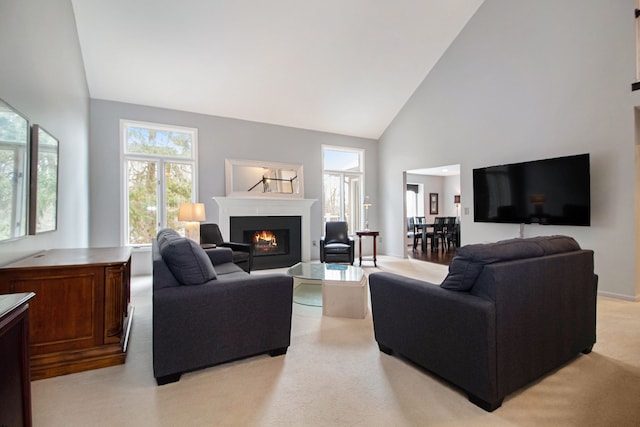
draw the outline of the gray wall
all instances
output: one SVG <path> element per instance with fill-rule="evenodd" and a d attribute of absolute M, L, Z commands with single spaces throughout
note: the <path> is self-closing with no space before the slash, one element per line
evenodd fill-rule
<path fill-rule="evenodd" d="M 592 227 L 525 226 L 525 236 L 563 234 L 574 236 L 583 247 L 595 249 L 596 272 L 600 275 L 600 290 L 607 294 L 635 300 L 638 290 L 635 277 L 636 257 L 634 199 L 631 195 L 635 184 L 634 106 L 640 104 L 640 94 L 631 92 L 630 85 L 635 79 L 634 0 L 603 1 L 599 0 L 486 0 L 380 139 L 379 156 L 384 162 L 379 181 L 379 195 L 385 202 L 380 212 L 381 234 L 388 236 L 383 250 L 390 255 L 402 255 L 402 170 L 461 163 L 462 243 L 486 242 L 519 236 L 519 225 L 497 224 L 474 224 L 473 219 L 472 169 L 477 167 L 591 152 Z"/>
<path fill-rule="evenodd" d="M 32 124 L 39 124 L 59 139 L 59 181 L 58 226 L 57 231 L 0 243 L 0 265 L 44 249 L 72 247 L 86 247 L 88 243 L 88 131 L 89 98 L 71 2 L 66 0 L 3 1 L 0 6 L 0 97 L 27 116 Z"/>
<path fill-rule="evenodd" d="M 205 115 L 101 100 L 91 100 L 91 147 L 90 151 L 91 179 L 91 222 L 90 240 L 92 246 L 109 246 L 121 244 L 122 228 L 120 211 L 121 191 L 119 120 L 126 119 L 198 128 L 198 159 L 199 201 L 205 203 L 207 222 L 217 222 L 217 206 L 211 197 L 225 195 L 225 180 L 224 159 L 229 158 L 303 164 L 305 198 L 318 200 L 312 207 L 311 226 L 311 239 L 318 241 L 323 231 L 321 222 L 322 176 L 321 144 L 365 149 L 366 182 L 365 193 L 377 201 L 376 178 L 378 173 L 377 142 L 373 140 Z M 378 222 L 375 209 L 370 209 L 371 228 L 376 227 Z M 312 247 L 311 258 L 319 258 L 318 247 Z"/>

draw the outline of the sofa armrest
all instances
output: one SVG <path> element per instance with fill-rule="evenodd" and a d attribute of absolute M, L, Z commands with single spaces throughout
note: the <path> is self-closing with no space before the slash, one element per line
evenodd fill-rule
<path fill-rule="evenodd" d="M 496 345 L 495 306 L 492 301 L 463 292 L 450 291 L 431 283 L 389 273 L 383 272 L 369 275 L 369 281 L 375 338 L 382 350 L 397 352 L 475 395 L 490 401 L 495 394 Z"/>
<path fill-rule="evenodd" d="M 243 317 L 239 311 L 250 311 L 254 309 L 269 309 L 273 307 L 276 312 L 279 308 L 286 307 L 285 312 L 291 311 L 293 284 L 292 277 L 282 274 L 266 274 L 264 275 L 244 275 L 240 278 L 217 278 L 202 285 L 188 286 L 180 286 L 156 290 L 153 295 L 154 323 L 159 322 L 173 325 L 165 330 L 175 329 L 180 334 L 184 333 L 187 328 L 184 322 L 193 323 L 196 329 L 203 329 L 196 325 L 214 326 L 220 322 L 221 312 L 236 313 L 239 320 Z"/>
<path fill-rule="evenodd" d="M 232 249 L 234 251 L 248 252 L 248 253 L 252 254 L 252 250 L 253 246 L 250 244 L 246 243 L 228 242 L 224 242 L 221 246 Z"/>
<path fill-rule="evenodd" d="M 214 266 L 219 265 L 226 263 L 231 263 L 233 260 L 233 254 L 231 249 L 224 247 L 216 247 L 214 248 L 205 249 L 206 254 L 208 255 L 211 261 Z"/>

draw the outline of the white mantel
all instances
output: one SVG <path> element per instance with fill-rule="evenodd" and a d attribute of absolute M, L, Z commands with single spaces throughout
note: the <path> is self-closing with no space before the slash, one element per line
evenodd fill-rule
<path fill-rule="evenodd" d="M 311 245 L 310 228 L 310 214 L 312 205 L 317 199 L 270 198 L 219 197 L 212 197 L 218 206 L 218 225 L 223 236 L 230 236 L 230 217 L 241 216 L 301 216 L 301 255 L 302 261 L 310 262 L 310 249 Z"/>

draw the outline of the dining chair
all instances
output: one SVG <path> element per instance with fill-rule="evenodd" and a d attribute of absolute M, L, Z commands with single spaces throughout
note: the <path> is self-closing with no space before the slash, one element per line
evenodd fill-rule
<path fill-rule="evenodd" d="M 446 217 L 446 223 L 444 236 L 446 241 L 446 250 L 448 251 L 451 247 L 452 243 L 454 247 L 457 247 L 457 241 L 458 230 L 457 217 Z"/>
<path fill-rule="evenodd" d="M 443 251 L 445 250 L 445 241 L 446 221 L 446 217 L 435 217 L 434 221 L 433 234 L 431 238 L 431 248 L 432 252 L 438 251 L 440 243 L 441 241 L 442 245 Z"/>
<path fill-rule="evenodd" d="M 423 239 L 424 233 L 424 228 L 426 221 L 425 216 L 414 216 L 414 244 L 413 248 L 416 250 L 419 239 L 420 241 L 421 245 L 423 252 L 426 244 Z"/>
<path fill-rule="evenodd" d="M 412 239 L 413 241 L 413 249 L 415 252 L 416 248 L 418 235 L 418 230 L 416 229 L 414 217 L 407 217 L 407 238 Z"/>

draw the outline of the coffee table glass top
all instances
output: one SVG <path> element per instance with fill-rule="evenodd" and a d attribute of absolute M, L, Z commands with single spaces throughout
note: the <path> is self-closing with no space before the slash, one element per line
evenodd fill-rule
<path fill-rule="evenodd" d="M 342 264 L 320 263 L 311 263 L 301 262 L 288 269 L 288 274 L 293 277 L 301 279 L 314 280 L 360 282 L 364 274 L 364 270 L 359 267 Z"/>

